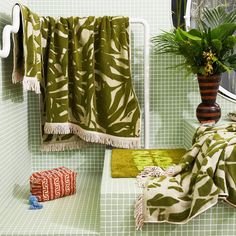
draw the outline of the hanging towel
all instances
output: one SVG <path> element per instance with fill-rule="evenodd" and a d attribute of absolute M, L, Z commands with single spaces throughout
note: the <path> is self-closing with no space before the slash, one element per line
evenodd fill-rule
<path fill-rule="evenodd" d="M 131 82 L 129 39 L 129 19 L 125 17 L 113 17 L 109 16 L 99 17 L 70 17 L 66 18 L 60 17 L 42 17 L 32 12 L 26 7 L 21 5 L 22 24 L 21 31 L 14 36 L 14 59 L 13 82 L 23 81 L 23 87 L 27 90 L 32 90 L 41 95 L 42 112 L 43 150 L 56 151 L 78 148 L 84 145 L 84 141 L 105 144 L 123 148 L 138 148 L 140 143 L 140 108 Z"/>
<path fill-rule="evenodd" d="M 155 223 L 166 222 L 176 224 L 182 224 L 186 223 L 191 219 L 213 206 L 214 206 L 220 198 L 236 208 L 236 173 L 235 169 L 236 163 L 236 124 L 230 124 L 217 127 L 200 127 L 196 132 L 193 146 L 183 157 L 180 164 L 168 168 L 164 171 L 149 167 L 142 173 L 138 176 L 139 185 L 144 186 L 143 193 L 136 202 L 135 211 L 136 225 L 137 229 L 141 229 L 144 223 Z"/>

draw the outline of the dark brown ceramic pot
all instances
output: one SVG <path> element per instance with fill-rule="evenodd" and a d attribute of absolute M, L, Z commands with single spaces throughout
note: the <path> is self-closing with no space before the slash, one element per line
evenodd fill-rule
<path fill-rule="evenodd" d="M 218 75 L 206 76 L 202 76 L 198 75 L 198 80 L 201 97 L 202 103 L 199 104 L 196 110 L 196 116 L 200 123 L 217 123 L 219 120 L 221 116 L 221 110 L 220 106 L 216 103 L 216 99 L 221 79 L 221 76 L 217 74 Z"/>

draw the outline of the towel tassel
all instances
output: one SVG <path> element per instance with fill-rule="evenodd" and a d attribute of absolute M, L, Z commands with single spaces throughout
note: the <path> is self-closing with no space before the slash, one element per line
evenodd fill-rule
<path fill-rule="evenodd" d="M 126 148 L 131 149 L 138 148 L 140 145 L 140 138 L 138 137 L 119 137 L 107 134 L 101 133 L 94 131 L 87 131 L 75 124 L 69 123 L 45 123 L 44 128 L 44 132 L 47 134 L 67 134 L 72 133 L 79 136 L 82 139 L 87 142 L 98 143 L 99 143 L 116 147 L 121 148 Z"/>
<path fill-rule="evenodd" d="M 143 196 L 144 195 L 140 194 L 137 199 L 135 205 L 135 209 L 134 216 L 135 220 L 136 230 L 142 230 L 143 224 L 144 226 L 143 210 Z"/>
<path fill-rule="evenodd" d="M 35 93 L 39 94 L 41 93 L 40 88 L 40 83 L 37 79 L 37 78 L 32 77 L 28 77 L 24 76 L 23 81 L 23 89 L 26 91 L 35 91 Z"/>

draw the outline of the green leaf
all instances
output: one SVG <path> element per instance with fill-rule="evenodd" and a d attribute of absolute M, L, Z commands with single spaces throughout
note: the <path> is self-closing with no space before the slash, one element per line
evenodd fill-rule
<path fill-rule="evenodd" d="M 213 53 L 215 51 L 219 54 L 222 48 L 222 44 L 220 40 L 218 39 L 213 39 L 212 41 Z"/>
<path fill-rule="evenodd" d="M 224 46 L 229 48 L 233 49 L 236 44 L 236 36 L 232 35 L 230 36 L 228 36 L 224 44 Z"/>
<path fill-rule="evenodd" d="M 192 30 L 188 31 L 188 33 L 194 36 L 200 37 L 201 39 L 202 35 L 202 34 L 199 30 L 195 29 L 190 29 Z"/>
<path fill-rule="evenodd" d="M 213 29 L 212 29 L 211 33 L 212 39 L 226 40 L 226 38 L 229 38 L 227 37 L 233 35 L 236 29 L 236 24 L 232 23 L 227 23 L 225 24 L 219 25 L 219 26 Z"/>
<path fill-rule="evenodd" d="M 148 206 L 171 206 L 179 202 L 180 201 L 176 199 L 171 197 L 161 197 L 164 195 L 160 194 L 157 194 L 157 195 L 153 197 L 154 198 L 148 200 L 147 203 Z"/>
<path fill-rule="evenodd" d="M 236 54 L 235 54 L 233 55 L 232 55 L 225 59 L 225 64 L 226 62 L 228 66 L 235 70 L 236 70 Z"/>
<path fill-rule="evenodd" d="M 186 210 L 182 212 L 172 213 L 169 214 L 169 219 L 170 221 L 179 222 L 185 221 L 188 217 L 190 212 L 190 208 L 187 208 Z"/>
<path fill-rule="evenodd" d="M 152 188 L 161 187 L 161 185 L 157 183 L 152 183 L 154 184 L 148 185 L 148 188 Z"/>
<path fill-rule="evenodd" d="M 175 40 L 180 41 L 178 42 L 183 41 L 186 39 L 183 38 L 179 29 L 177 29 L 176 32 L 175 36 Z"/>
<path fill-rule="evenodd" d="M 193 206 L 192 210 L 190 214 L 191 218 L 193 215 L 194 217 L 196 213 L 197 215 L 201 210 L 201 208 L 207 205 L 207 203 L 213 200 L 212 196 L 211 198 L 197 199 L 196 200 Z"/>
<path fill-rule="evenodd" d="M 217 59 L 219 58 L 213 57 L 213 61 L 217 63 L 223 70 L 223 72 L 226 71 L 229 73 L 232 69 L 226 65 L 222 63 L 222 62 Z"/>
<path fill-rule="evenodd" d="M 168 189 L 173 189 L 179 192 L 183 192 L 183 189 L 181 187 L 173 186 L 169 186 Z"/>
<path fill-rule="evenodd" d="M 204 182 L 202 186 L 198 188 L 198 190 L 199 196 L 203 197 L 204 195 L 204 197 L 209 195 L 211 193 L 213 184 L 213 180 L 211 179 L 210 179 L 206 182 Z"/>
<path fill-rule="evenodd" d="M 183 35 L 184 35 L 190 39 L 196 41 L 201 41 L 202 39 L 202 38 L 191 34 L 190 32 L 186 32 L 186 31 L 179 29 Z"/>
<path fill-rule="evenodd" d="M 150 215 L 154 214 L 152 213 L 154 212 L 158 209 L 156 208 L 149 208 Z"/>

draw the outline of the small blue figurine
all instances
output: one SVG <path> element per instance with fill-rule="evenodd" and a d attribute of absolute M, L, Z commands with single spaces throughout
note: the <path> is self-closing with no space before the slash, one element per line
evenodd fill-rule
<path fill-rule="evenodd" d="M 43 205 L 39 203 L 37 197 L 33 195 L 30 195 L 29 198 L 30 209 L 29 207 L 30 210 L 42 209 L 43 207 Z"/>

